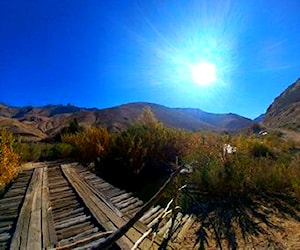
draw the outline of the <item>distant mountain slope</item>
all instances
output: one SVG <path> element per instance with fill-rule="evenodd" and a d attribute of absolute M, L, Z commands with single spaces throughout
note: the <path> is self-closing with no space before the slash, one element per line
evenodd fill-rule
<path fill-rule="evenodd" d="M 230 113 L 226 114 L 216 114 L 205 112 L 199 109 L 183 108 L 176 109 L 186 114 L 188 114 L 195 119 L 204 122 L 209 125 L 218 129 L 218 130 L 237 131 L 241 130 L 245 128 L 249 127 L 253 124 L 253 120 L 238 115 Z"/>
<path fill-rule="evenodd" d="M 5 128 L 17 134 L 33 139 L 42 139 L 53 136 L 60 132 L 62 128 L 67 126 L 75 117 L 82 127 L 95 126 L 105 126 L 112 131 L 121 131 L 134 122 L 138 118 L 145 107 L 150 107 L 153 112 L 159 121 L 163 122 L 167 126 L 179 128 L 192 131 L 202 130 L 221 131 L 225 130 L 235 132 L 252 125 L 253 121 L 235 114 L 213 114 L 205 112 L 199 109 L 176 108 L 172 108 L 152 103 L 139 102 L 126 104 L 110 108 L 102 109 L 91 108 L 93 109 L 81 108 L 70 105 L 49 105 L 41 107 L 10 107 L 0 103 L 0 128 Z"/>
<path fill-rule="evenodd" d="M 295 130 L 300 131 L 300 78 L 296 82 L 291 85 L 277 97 L 267 110 L 263 123 L 267 126 L 277 128 L 282 128 Z"/>
<path fill-rule="evenodd" d="M 260 115 L 253 120 L 256 122 L 262 122 L 264 120 L 265 116 L 265 114 L 262 114 Z"/>
<path fill-rule="evenodd" d="M 172 127 L 180 128 L 194 131 L 203 129 L 216 130 L 218 129 L 214 126 L 204 122 L 191 116 L 187 113 L 182 112 L 177 109 L 151 103 L 139 102 L 141 103 L 132 103 L 123 105 L 116 107 L 110 109 L 110 112 L 116 112 L 120 118 L 123 117 L 123 119 L 134 121 L 138 118 L 144 108 L 150 107 L 153 112 L 158 120 L 162 122 L 166 125 Z M 98 113 L 102 115 L 101 109 Z"/>

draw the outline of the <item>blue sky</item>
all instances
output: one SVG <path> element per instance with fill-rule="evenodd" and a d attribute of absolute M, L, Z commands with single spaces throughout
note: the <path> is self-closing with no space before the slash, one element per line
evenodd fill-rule
<path fill-rule="evenodd" d="M 157 0 L 122 0 L 118 1 L 112 0 L 48 0 L 41 1 L 1 0 L 0 8 L 0 101 L 14 106 L 54 104 L 73 104 L 78 106 L 103 108 L 138 101 L 152 102 L 172 107 L 192 107 L 215 113 L 224 113 L 231 112 L 253 118 L 264 112 L 272 101 L 288 86 L 300 77 L 300 1 L 256 0 L 191 0 L 187 1 Z M 216 81 L 208 86 L 200 86 L 194 82 L 190 67 L 201 62 L 209 62 L 216 66 Z"/>

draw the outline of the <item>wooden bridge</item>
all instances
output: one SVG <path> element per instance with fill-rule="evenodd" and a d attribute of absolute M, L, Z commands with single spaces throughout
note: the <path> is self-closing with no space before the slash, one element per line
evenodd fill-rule
<path fill-rule="evenodd" d="M 47 162 L 49 163 L 37 163 L 21 172 L 16 180 L 8 190 L 0 201 L 0 249 L 88 249 L 97 248 L 110 235 L 129 221 L 142 206 L 143 202 L 126 191 L 118 189 L 97 176 L 78 163 L 63 164 Z M 111 249 L 159 249 L 168 237 L 167 249 L 176 249 L 176 241 L 182 241 L 186 232 L 193 222 L 193 217 L 187 215 L 183 216 L 179 211 L 173 220 L 170 216 L 163 219 L 165 209 L 158 206 L 153 206 L 120 238 L 115 242 Z M 155 235 L 153 228 L 155 222 L 157 229 Z M 172 235 L 170 236 L 171 228 L 172 224 Z"/>

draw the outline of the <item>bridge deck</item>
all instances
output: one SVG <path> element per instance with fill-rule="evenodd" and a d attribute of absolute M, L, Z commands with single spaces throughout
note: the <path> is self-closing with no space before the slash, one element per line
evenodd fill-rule
<path fill-rule="evenodd" d="M 69 164 L 48 164 L 36 164 L 35 168 L 23 171 L 9 189 L 0 201 L 0 249 L 44 249 L 48 248 L 65 249 L 83 249 L 92 248 L 96 246 L 115 230 L 125 224 L 144 203 L 131 194 L 117 188 L 106 182 L 77 163 Z M 163 209 L 157 206 L 151 209 L 122 237 L 116 243 L 113 249 L 130 249 L 154 223 L 155 219 L 162 213 Z M 171 222 L 167 220 L 159 230 L 157 236 L 153 242 L 151 238 L 145 237 L 137 249 L 157 249 L 167 235 Z M 193 221 L 192 217 L 178 213 L 175 223 L 173 239 L 182 240 L 186 231 Z M 169 245 L 170 250 L 175 247 Z"/>

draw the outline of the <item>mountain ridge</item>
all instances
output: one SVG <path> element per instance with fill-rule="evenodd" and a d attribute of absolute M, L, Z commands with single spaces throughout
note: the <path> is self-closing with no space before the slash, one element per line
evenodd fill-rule
<path fill-rule="evenodd" d="M 80 125 L 84 127 L 95 126 L 104 126 L 113 131 L 121 131 L 134 122 L 139 116 L 144 108 L 150 107 L 157 119 L 167 126 L 183 129 L 191 131 L 206 130 L 217 132 L 225 131 L 236 132 L 250 126 L 254 122 L 250 119 L 234 114 L 215 114 L 206 112 L 200 109 L 190 108 L 172 108 L 158 104 L 146 102 L 134 102 L 103 109 L 91 108 L 83 108 L 72 105 L 55 105 L 51 104 L 43 106 L 33 107 L 35 106 L 14 107 L 3 104 L 0 105 L 0 128 L 5 128 L 16 134 L 25 135 L 31 139 L 43 139 L 55 136 L 62 128 L 67 126 L 72 120 L 77 119 Z"/>

